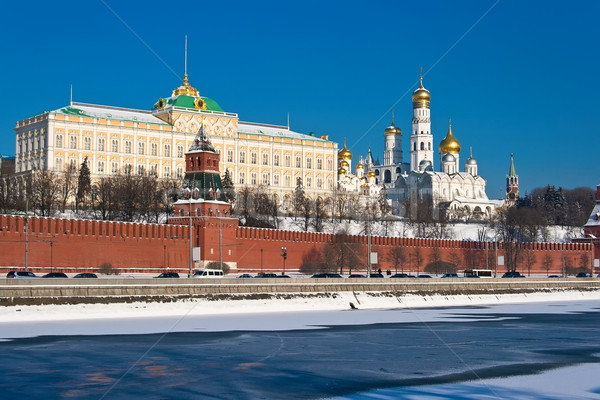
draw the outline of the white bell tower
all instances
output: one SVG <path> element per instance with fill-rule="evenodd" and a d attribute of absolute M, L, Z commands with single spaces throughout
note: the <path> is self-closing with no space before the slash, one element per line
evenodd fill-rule
<path fill-rule="evenodd" d="M 426 160 L 430 161 L 433 169 L 433 137 L 431 131 L 430 102 L 431 95 L 429 91 L 423 87 L 422 76 L 420 77 L 420 87 L 412 94 L 413 108 L 412 130 L 410 138 L 410 164 L 411 171 L 418 171 L 421 161 Z"/>

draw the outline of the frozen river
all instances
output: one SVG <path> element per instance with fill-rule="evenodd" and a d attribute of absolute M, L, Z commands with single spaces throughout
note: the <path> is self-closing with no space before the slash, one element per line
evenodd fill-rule
<path fill-rule="evenodd" d="M 373 310 L 309 311 L 129 318 L 59 321 L 48 320 L 0 322 L 0 336 L 8 340 L 0 341 L 0 388 L 3 399 L 45 398 L 122 399 L 142 398 L 161 399 L 449 399 L 600 399 L 600 303 L 596 300 L 484 306 Z"/>

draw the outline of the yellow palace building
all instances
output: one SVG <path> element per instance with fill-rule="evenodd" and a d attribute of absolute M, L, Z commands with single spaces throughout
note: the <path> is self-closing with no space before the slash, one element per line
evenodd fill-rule
<path fill-rule="evenodd" d="M 184 155 L 201 126 L 208 135 L 215 148 L 221 155 L 220 171 L 229 171 L 237 189 L 245 185 L 264 185 L 271 191 L 285 212 L 289 208 L 298 177 L 302 179 L 306 195 L 314 199 L 327 197 L 335 187 L 337 179 L 337 143 L 329 140 L 327 136 L 318 137 L 294 132 L 289 127 L 239 121 L 238 114 L 223 111 L 216 101 L 200 95 L 196 89 L 190 85 L 186 74 L 182 85 L 175 89 L 170 97 L 160 98 L 151 110 L 138 110 L 73 102 L 68 106 L 16 122 L 16 147 L 15 170 L 21 177 L 39 167 L 62 172 L 70 168 L 76 171 L 87 156 L 92 179 L 118 174 L 147 174 L 166 179 L 182 179 L 185 173 Z"/>

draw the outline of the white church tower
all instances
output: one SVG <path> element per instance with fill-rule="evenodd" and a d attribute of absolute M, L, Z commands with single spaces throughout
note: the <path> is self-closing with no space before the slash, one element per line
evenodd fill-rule
<path fill-rule="evenodd" d="M 430 103 L 431 96 L 429 91 L 423 87 L 421 76 L 420 81 L 420 87 L 412 94 L 413 108 L 412 130 L 410 138 L 410 167 L 411 171 L 422 171 L 429 167 L 433 168 L 433 136 L 431 132 Z"/>
<path fill-rule="evenodd" d="M 384 133 L 385 137 L 384 161 L 384 165 L 401 164 L 403 160 L 402 145 L 401 141 L 402 139 L 402 133 L 399 127 L 395 126 L 394 119 L 394 110 L 392 110 L 392 124 L 386 128 Z"/>

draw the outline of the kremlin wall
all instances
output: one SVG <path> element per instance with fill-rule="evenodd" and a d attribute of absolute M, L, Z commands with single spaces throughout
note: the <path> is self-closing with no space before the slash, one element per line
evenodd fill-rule
<path fill-rule="evenodd" d="M 29 233 L 25 234 L 25 220 L 22 216 L 0 215 L 0 272 L 25 268 L 25 249 L 27 240 L 29 269 L 39 275 L 53 270 L 72 273 L 77 272 L 96 272 L 102 263 L 108 262 L 123 273 L 158 273 L 165 270 L 187 273 L 189 260 L 189 233 L 187 225 L 169 224 L 165 225 L 32 217 L 28 218 Z M 262 271 L 281 273 L 283 269 L 282 246 L 287 248 L 286 273 L 297 272 L 302 262 L 302 256 L 314 248 L 321 249 L 336 236 L 329 234 L 239 227 L 236 218 L 226 218 L 193 216 L 193 245 L 201 248 L 201 259 L 205 262 L 219 260 L 221 247 L 223 261 L 230 266 L 232 274 L 247 272 L 260 272 L 262 259 Z M 406 248 L 407 261 L 403 271 L 415 273 L 414 261 L 409 260 L 408 254 L 413 254 L 417 248 L 421 249 L 423 261 L 419 272 L 430 261 L 434 248 L 438 249 L 442 260 L 448 261 L 453 253 L 458 253 L 463 259 L 465 252 L 475 252 L 480 260 L 480 268 L 486 268 L 486 254 L 494 253 L 493 243 L 487 242 L 423 239 L 373 236 L 372 241 L 372 251 L 377 252 L 379 264 L 373 265 L 373 269 L 394 270 L 386 255 L 393 247 L 400 246 Z M 589 243 L 535 243 L 521 245 L 534 253 L 536 261 L 530 273 L 547 274 L 542 264 L 546 254 L 551 255 L 553 262 L 549 274 L 562 274 L 563 257 L 570 260 L 572 265 L 579 266 L 582 255 L 589 257 L 588 268 L 591 262 L 591 247 Z M 367 236 L 348 236 L 348 241 L 360 244 L 364 264 L 354 269 L 364 271 L 366 267 Z M 497 255 L 504 255 L 504 249 L 500 242 Z M 503 273 L 506 267 L 498 266 L 498 273 Z M 522 273 L 527 273 L 524 266 L 518 269 Z M 489 269 L 496 269 L 491 260 Z M 189 216 L 181 220 L 189 221 Z M 459 266 L 459 272 L 465 267 Z"/>

